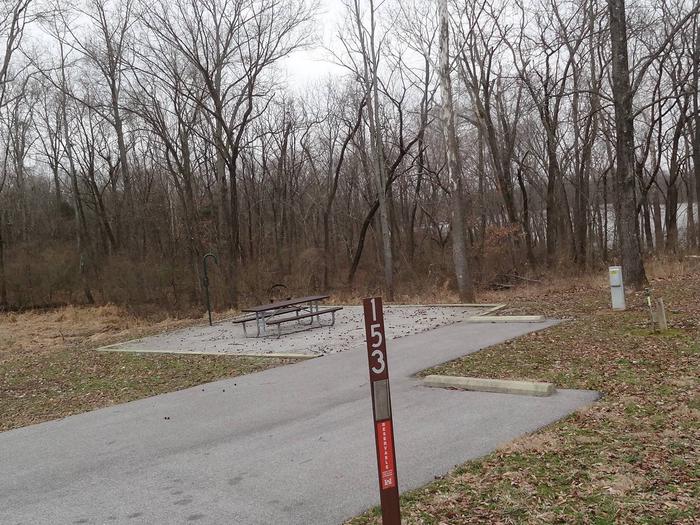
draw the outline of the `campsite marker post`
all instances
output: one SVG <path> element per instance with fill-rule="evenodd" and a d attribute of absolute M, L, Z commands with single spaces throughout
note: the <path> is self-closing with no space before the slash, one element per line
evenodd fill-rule
<path fill-rule="evenodd" d="M 395 453 L 387 354 L 383 315 L 382 298 L 376 297 L 363 300 L 367 347 L 369 372 L 374 420 L 375 438 L 382 518 L 382 524 L 387 525 L 400 525 L 401 521 L 400 517 L 399 498 Z"/>

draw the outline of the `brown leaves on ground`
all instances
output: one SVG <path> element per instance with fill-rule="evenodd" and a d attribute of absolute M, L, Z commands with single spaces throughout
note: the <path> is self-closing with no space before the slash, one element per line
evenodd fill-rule
<path fill-rule="evenodd" d="M 630 293 L 626 312 L 611 312 L 606 278 L 569 280 L 512 290 L 482 298 L 490 302 L 508 302 L 511 312 L 571 319 L 546 331 L 519 338 L 425 372 L 473 376 L 552 381 L 560 388 L 583 388 L 599 390 L 604 396 L 600 401 L 547 428 L 503 446 L 482 460 L 469 462 L 438 481 L 402 497 L 402 513 L 406 524 L 535 523 L 696 523 L 700 514 L 700 293 L 700 272 L 678 264 L 650 270 L 650 285 L 656 297 L 662 297 L 668 307 L 671 330 L 663 334 L 652 333 L 643 293 Z M 354 524 L 381 522 L 375 511 L 350 521 Z"/>

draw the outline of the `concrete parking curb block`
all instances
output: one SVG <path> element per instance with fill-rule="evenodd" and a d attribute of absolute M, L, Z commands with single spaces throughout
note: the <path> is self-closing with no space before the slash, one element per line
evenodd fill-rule
<path fill-rule="evenodd" d="M 313 359 L 322 356 L 319 354 L 313 354 L 291 353 L 242 353 L 238 354 L 229 354 L 231 355 L 247 357 L 279 358 L 282 359 L 298 359 L 302 360 L 307 359 Z"/>
<path fill-rule="evenodd" d="M 488 316 L 491 314 L 504 308 L 508 305 L 504 304 L 496 304 L 492 306 L 488 304 L 489 308 L 476 316 L 474 317 L 479 317 Z"/>
<path fill-rule="evenodd" d="M 104 346 L 96 350 L 100 352 L 119 352 L 139 354 L 140 353 L 155 353 L 173 355 L 199 355 L 218 356 L 241 357 L 276 358 L 283 359 L 312 359 L 321 356 L 317 354 L 287 353 L 229 353 L 221 352 L 217 353 L 201 351 L 173 352 L 167 350 L 155 349 L 157 350 L 136 348 L 118 348 L 117 345 Z"/>
<path fill-rule="evenodd" d="M 482 378 L 435 375 L 428 375 L 423 380 L 423 384 L 430 387 L 443 388 L 454 388 L 474 391 L 537 396 L 543 397 L 552 395 L 556 390 L 553 383 L 547 383 L 505 380 Z"/>
<path fill-rule="evenodd" d="M 488 322 L 493 323 L 532 323 L 545 321 L 545 317 L 540 315 L 518 316 L 498 316 L 483 315 L 479 316 L 473 316 L 466 319 L 466 322 L 479 322 L 484 323 Z"/>

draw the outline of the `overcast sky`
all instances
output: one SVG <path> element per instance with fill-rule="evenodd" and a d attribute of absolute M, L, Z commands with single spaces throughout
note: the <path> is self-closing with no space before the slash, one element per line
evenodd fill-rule
<path fill-rule="evenodd" d="M 285 60 L 283 67 L 288 79 L 289 86 L 296 90 L 301 90 L 331 75 L 340 75 L 344 70 L 331 60 L 327 47 L 332 47 L 337 40 L 338 31 L 343 19 L 345 9 L 342 0 L 319 0 L 320 7 L 315 26 L 318 34 L 318 45 L 312 49 L 297 51 Z"/>

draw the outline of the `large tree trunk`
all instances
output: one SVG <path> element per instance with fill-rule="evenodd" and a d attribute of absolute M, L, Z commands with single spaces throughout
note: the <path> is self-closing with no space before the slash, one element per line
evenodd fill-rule
<path fill-rule="evenodd" d="M 226 161 L 224 155 L 223 133 L 220 124 L 216 122 L 216 145 L 216 177 L 218 189 L 218 232 L 220 247 L 220 253 L 224 254 L 222 265 L 230 306 L 237 307 L 238 298 L 236 280 L 234 248 L 232 238 L 231 215 L 229 192 L 227 178 Z"/>
<path fill-rule="evenodd" d="M 698 210 L 700 213 L 700 16 L 696 15 L 693 27 L 696 35 L 694 51 L 693 83 L 695 87 L 693 97 L 694 123 L 693 148 L 693 158 L 695 182 L 696 200 L 698 204 Z M 697 224 L 697 245 L 700 249 L 700 214 L 699 212 Z"/>
<path fill-rule="evenodd" d="M 550 141 L 547 139 L 547 152 L 548 156 L 547 169 L 546 204 L 546 263 L 548 267 L 553 267 L 555 260 L 556 252 L 558 244 L 557 238 L 558 228 L 558 217 L 560 213 L 559 207 L 561 203 L 557 201 L 556 157 L 556 153 L 550 151 Z"/>
<path fill-rule="evenodd" d="M 524 166 L 525 158 L 520 163 L 517 172 L 517 178 L 521 193 L 523 210 L 522 215 L 522 223 L 525 236 L 526 248 L 528 264 L 532 267 L 536 266 L 537 262 L 534 254 L 532 236 L 530 222 L 529 203 L 528 196 L 522 174 Z"/>
<path fill-rule="evenodd" d="M 222 110 L 219 96 L 222 88 L 222 77 L 221 68 L 216 68 L 213 91 L 216 93 L 215 106 L 216 117 L 214 127 L 215 162 L 216 178 L 218 189 L 218 232 L 220 251 L 223 255 L 223 262 L 222 267 L 230 305 L 234 308 L 238 306 L 238 293 L 234 236 L 233 230 L 231 203 L 227 178 L 227 162 L 228 144 L 225 140 L 223 122 L 221 117 Z"/>
<path fill-rule="evenodd" d="M 1 210 L 0 213 L 0 307 L 4 307 L 8 305 L 7 294 L 7 288 L 5 266 L 5 258 L 4 247 L 5 245 L 3 235 L 3 215 Z"/>
<path fill-rule="evenodd" d="M 377 197 L 379 214 L 384 276 L 385 286 L 388 300 L 393 302 L 394 292 L 393 259 L 391 233 L 387 203 L 387 177 L 382 134 L 380 122 L 378 87 L 378 59 L 375 38 L 376 23 L 374 2 L 370 0 L 370 28 L 368 36 L 369 41 L 365 40 L 366 29 L 362 26 L 359 10 L 356 14 L 356 18 L 364 64 L 364 76 L 367 100 L 367 108 L 373 169 L 373 180 Z M 351 275 L 355 273 L 352 269 Z"/>
<path fill-rule="evenodd" d="M 463 189 L 461 169 L 455 126 L 455 120 L 450 71 L 449 52 L 449 24 L 447 8 L 447 0 L 439 0 L 440 20 L 440 65 L 439 70 L 442 101 L 442 117 L 444 133 L 446 141 L 447 166 L 451 185 L 451 223 L 453 254 L 453 259 L 459 295 L 462 302 L 475 302 L 473 283 L 469 267 L 465 234 L 465 221 L 462 197 Z"/>
<path fill-rule="evenodd" d="M 688 172 L 688 176 L 686 184 L 687 202 L 687 221 L 686 232 L 687 247 L 691 249 L 697 246 L 696 239 L 694 234 L 696 226 L 694 205 L 693 180 Z"/>
<path fill-rule="evenodd" d="M 626 27 L 625 4 L 624 0 L 608 0 L 610 19 L 610 32 L 612 51 L 612 77 L 616 132 L 616 152 L 617 160 L 615 185 L 618 214 L 617 218 L 622 259 L 623 275 L 627 285 L 638 289 L 644 286 L 647 282 L 638 230 L 635 180 L 634 171 L 634 128 L 632 104 L 633 93 L 630 86 Z"/>

